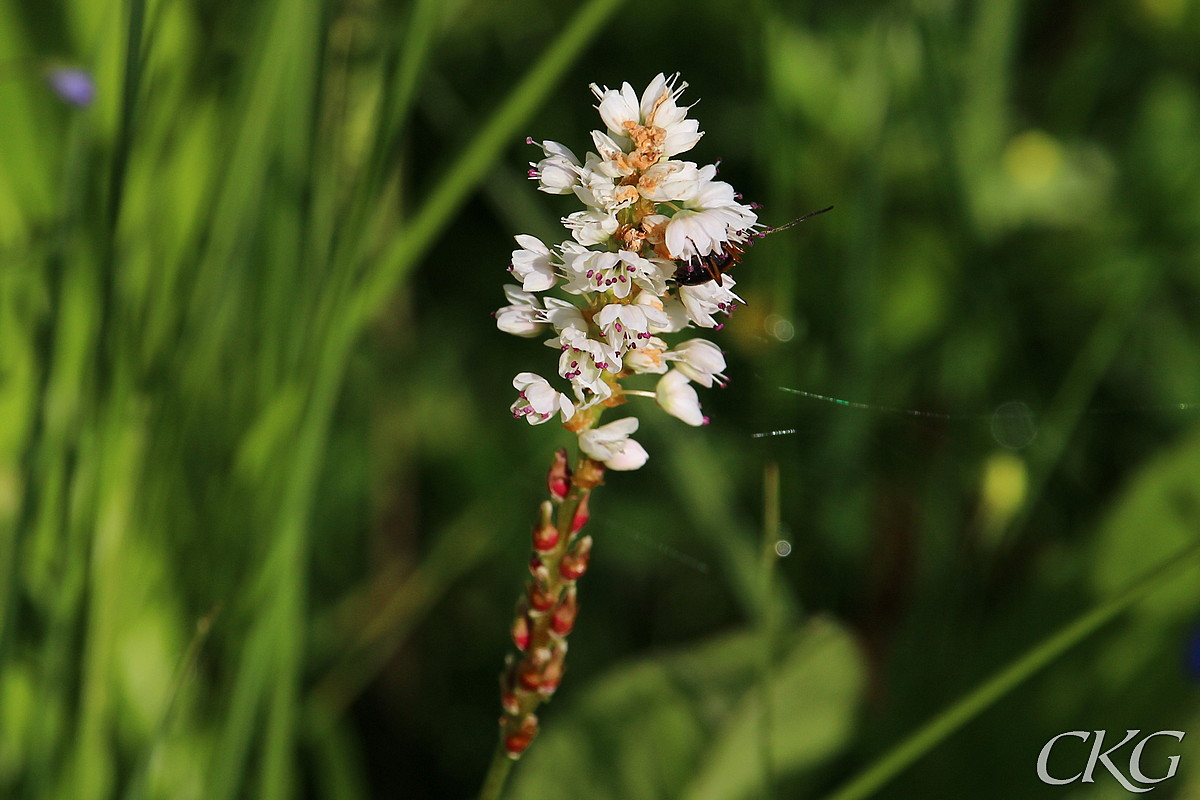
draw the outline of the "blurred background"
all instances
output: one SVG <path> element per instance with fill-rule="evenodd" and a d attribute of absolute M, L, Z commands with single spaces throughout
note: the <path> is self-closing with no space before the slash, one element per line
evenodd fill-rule
<path fill-rule="evenodd" d="M 495 743 L 499 674 L 551 452 L 572 438 L 554 424 L 532 428 L 509 418 L 514 373 L 552 371 L 554 353 L 494 328 L 515 233 L 561 242 L 573 199 L 539 194 L 525 178 L 529 135 L 586 151 L 598 121 L 587 84 L 644 86 L 656 73 L 681 71 L 705 137 L 687 157 L 711 163 L 774 225 L 832 203 L 836 210 L 756 245 L 736 272 L 746 305 L 714 339 L 727 351 L 729 388 L 702 392 L 707 428 L 646 413 L 640 435 L 652 458 L 639 473 L 613 474 L 592 500 L 594 549 L 564 680 L 510 786 L 511 798 L 822 798 L 1062 625 L 1118 595 L 1149 569 L 1196 540 L 1200 486 L 1200 4 L 1187 0 L 834 3 L 361 1 L 0 0 L 0 798 L 463 798 L 476 793 Z M 1181 752 L 1180 775 L 1158 786 L 1159 797 L 1199 797 L 1200 571 L 1188 566 L 944 740 L 876 794 L 896 798 L 1126 797 L 1102 768 L 1091 785 L 1043 786 L 1033 768 L 1043 743 L 1066 730 L 1190 730 L 1146 749 L 1145 774 L 1164 775 L 1167 755 Z M 1062 745 L 1050 762 L 1052 775 L 1079 773 L 1088 747 Z M 768 465 L 778 466 L 780 501 L 763 503 Z"/>

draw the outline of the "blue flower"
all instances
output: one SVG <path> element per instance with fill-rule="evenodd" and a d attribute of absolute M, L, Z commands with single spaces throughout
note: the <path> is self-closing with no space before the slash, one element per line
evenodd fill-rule
<path fill-rule="evenodd" d="M 46 77 L 47 81 L 51 87 L 60 98 L 69 104 L 79 108 L 87 107 L 94 101 L 96 92 L 95 84 L 90 74 L 85 70 L 77 68 L 64 67 L 48 70 Z"/>

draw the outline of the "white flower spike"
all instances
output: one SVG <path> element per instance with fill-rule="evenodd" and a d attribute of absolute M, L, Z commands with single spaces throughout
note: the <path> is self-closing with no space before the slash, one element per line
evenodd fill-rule
<path fill-rule="evenodd" d="M 629 82 L 616 89 L 591 85 L 603 129 L 590 132 L 591 151 L 578 155 L 560 142 L 541 141 L 542 159 L 530 163 L 529 175 L 544 193 L 573 197 L 580 205 L 563 216 L 563 241 L 550 245 L 533 236 L 519 235 L 509 268 L 520 286 L 506 286 L 509 304 L 495 313 L 499 329 L 526 337 L 548 331 L 547 345 L 559 351 L 558 377 L 571 387 L 564 393 L 533 373 L 522 373 L 514 384 L 522 394 L 512 413 L 537 425 L 558 414 L 578 438 L 582 454 L 613 469 L 637 469 L 648 459 L 645 449 L 628 436 L 637 429 L 637 416 L 599 426 L 604 410 L 645 396 L 667 412 L 694 427 L 707 423 L 695 387 L 725 386 L 726 360 L 718 345 L 704 339 L 674 339 L 687 328 L 721 329 L 721 319 L 743 302 L 732 290 L 736 282 L 727 272 L 755 237 L 764 235 L 753 204 L 745 204 L 730 184 L 716 179 L 717 167 L 675 158 L 695 148 L 703 134 L 681 99 L 687 84 L 674 75 L 659 73 L 640 94 Z"/>

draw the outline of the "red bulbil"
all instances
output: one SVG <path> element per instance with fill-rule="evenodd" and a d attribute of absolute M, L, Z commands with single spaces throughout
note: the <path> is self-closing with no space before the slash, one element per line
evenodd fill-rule
<path fill-rule="evenodd" d="M 528 618 L 525 614 L 522 614 L 514 620 L 511 632 L 513 642 L 519 650 L 524 651 L 528 648 L 531 636 L 531 629 Z"/>
<path fill-rule="evenodd" d="M 541 676 L 540 671 L 536 671 L 522 669 L 519 678 L 519 683 L 522 688 L 529 691 L 533 691 L 539 688 L 541 681 Z"/>
<path fill-rule="evenodd" d="M 575 550 L 563 556 L 559 566 L 560 576 L 567 581 L 577 581 L 586 571 L 589 559 L 592 540 L 590 536 L 586 536 L 576 545 Z"/>
<path fill-rule="evenodd" d="M 572 521 L 571 532 L 576 533 L 590 520 L 589 503 L 590 493 L 585 493 L 576 511 Z"/>
<path fill-rule="evenodd" d="M 517 759 L 529 746 L 537 734 L 538 730 L 537 716 L 530 714 L 523 719 L 519 728 L 514 732 L 504 736 L 504 745 L 509 758 Z"/>
<path fill-rule="evenodd" d="M 565 448 L 560 448 L 555 453 L 554 460 L 547 477 L 547 487 L 552 498 L 557 501 L 562 501 L 568 495 L 571 485 L 571 472 L 568 461 L 568 455 Z"/>
<path fill-rule="evenodd" d="M 565 657 L 567 649 L 565 642 L 560 642 L 552 654 L 549 661 L 545 666 L 542 672 L 542 680 L 538 690 L 545 699 L 551 696 L 558 687 L 565 671 Z"/>
<path fill-rule="evenodd" d="M 539 553 L 547 553 L 552 551 L 559 542 L 560 536 L 558 529 L 552 525 L 540 526 L 533 527 L 532 538 L 533 549 Z"/>
<path fill-rule="evenodd" d="M 576 589 L 572 586 L 567 591 L 562 601 L 554 610 L 550 625 L 553 632 L 560 636 L 566 636 L 571 631 L 578 612 L 577 595 Z"/>
<path fill-rule="evenodd" d="M 551 652 L 545 648 L 538 648 L 526 656 L 519 665 L 517 678 L 520 687 L 530 691 L 537 690 L 542 682 L 546 665 L 551 659 Z"/>
<path fill-rule="evenodd" d="M 535 584 L 531 584 L 529 590 L 529 603 L 533 610 L 539 613 L 543 613 L 547 611 L 555 605 L 558 599 L 557 593 L 546 590 Z"/>

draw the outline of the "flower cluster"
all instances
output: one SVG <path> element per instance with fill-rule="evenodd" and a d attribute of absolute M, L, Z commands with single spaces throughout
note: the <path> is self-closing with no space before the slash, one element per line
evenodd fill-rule
<path fill-rule="evenodd" d="M 659 73 L 639 97 L 627 82 L 618 90 L 591 86 L 605 130 L 591 132 L 594 150 L 581 159 L 564 145 L 546 140 L 540 145 L 544 155 L 528 172 L 542 192 L 575 196 L 585 207 L 561 219 L 571 238 L 551 248 L 534 236 L 519 235 L 509 271 L 519 283 L 504 287 L 509 304 L 495 312 L 499 329 L 521 336 L 550 335 L 545 344 L 559 351 L 558 376 L 569 383 L 569 395 L 532 371 L 518 374 L 513 383 L 519 394 L 512 406 L 514 416 L 536 425 L 557 417 L 578 436 L 582 453 L 614 470 L 636 470 L 648 459 L 645 449 L 630 437 L 639 425 L 635 416 L 595 427 L 602 409 L 623 404 L 631 396 L 652 397 L 664 410 L 693 426 L 707 423 L 693 385 L 724 385 L 725 357 L 716 345 L 700 337 L 670 344 L 664 337 L 692 327 L 719 329 L 718 315 L 730 313 L 741 300 L 731 291 L 736 281 L 713 265 L 725 264 L 756 234 L 757 216 L 728 183 L 716 180 L 717 167 L 676 159 L 695 146 L 703 134 L 678 101 L 686 85 Z M 642 375 L 660 375 L 653 392 L 628 388 L 621 382 Z M 553 288 L 571 299 L 543 294 Z"/>

